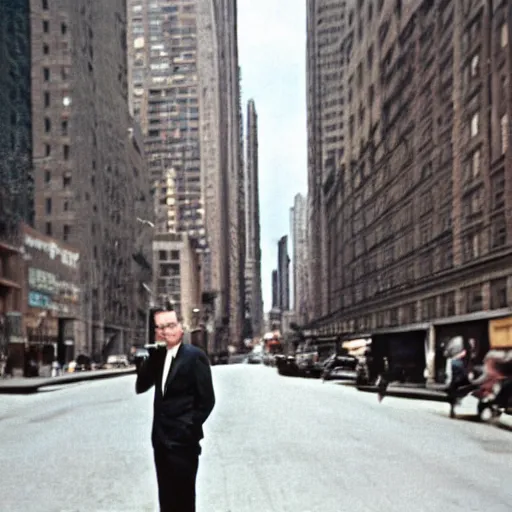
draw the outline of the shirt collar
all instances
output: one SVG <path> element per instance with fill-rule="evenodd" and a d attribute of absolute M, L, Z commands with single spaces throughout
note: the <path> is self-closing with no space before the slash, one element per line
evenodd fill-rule
<path fill-rule="evenodd" d="M 167 350 L 173 358 L 175 358 L 179 349 L 181 345 L 181 342 L 175 346 L 169 349 L 169 347 Z"/>

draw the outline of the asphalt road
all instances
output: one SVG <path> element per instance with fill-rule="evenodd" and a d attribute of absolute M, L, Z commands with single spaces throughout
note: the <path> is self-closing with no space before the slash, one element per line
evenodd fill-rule
<path fill-rule="evenodd" d="M 232 365 L 213 367 L 218 404 L 207 423 L 198 479 L 198 512 L 408 512 L 412 511 L 431 512 L 509 512 L 512 508 L 512 490 L 510 472 L 512 465 L 512 432 L 466 420 L 449 420 L 446 404 L 390 398 L 378 405 L 376 396 L 332 383 L 278 376 L 275 370 L 264 366 Z M 137 397 L 134 392 L 134 375 L 110 380 L 74 384 L 28 396 L 0 396 L 0 510 L 8 512 L 82 512 L 147 512 L 158 510 L 150 440 L 152 392 Z"/>

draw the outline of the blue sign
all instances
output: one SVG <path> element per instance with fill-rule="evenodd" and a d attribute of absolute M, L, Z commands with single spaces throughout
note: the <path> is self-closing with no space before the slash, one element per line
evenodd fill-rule
<path fill-rule="evenodd" d="M 49 308 L 51 304 L 51 298 L 47 295 L 36 292 L 31 291 L 29 294 L 29 306 L 39 308 Z"/>

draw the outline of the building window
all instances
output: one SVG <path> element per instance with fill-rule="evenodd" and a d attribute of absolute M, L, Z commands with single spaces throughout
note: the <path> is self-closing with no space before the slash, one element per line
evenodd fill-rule
<path fill-rule="evenodd" d="M 504 22 L 501 26 L 500 31 L 500 43 L 502 48 L 504 48 L 509 45 L 508 44 L 508 24 Z"/>
<path fill-rule="evenodd" d="M 456 315 L 455 308 L 455 292 L 449 292 L 444 294 L 440 298 L 440 312 L 442 317 L 448 317 Z"/>
<path fill-rule="evenodd" d="M 66 201 L 64 201 L 63 206 L 63 211 L 65 212 L 69 211 L 69 203 L 66 199 Z"/>
<path fill-rule="evenodd" d="M 506 229 L 506 224 L 505 217 L 502 213 L 496 217 L 492 220 L 491 235 L 491 248 L 495 249 L 503 247 L 506 243 L 507 236 Z"/>
<path fill-rule="evenodd" d="M 492 210 L 498 210 L 503 208 L 505 204 L 505 176 L 503 171 L 501 171 L 493 176 L 491 180 L 491 203 Z"/>
<path fill-rule="evenodd" d="M 43 31 L 44 33 L 48 33 L 49 31 L 49 21 L 45 20 L 43 22 Z"/>
<path fill-rule="evenodd" d="M 48 133 L 51 131 L 51 122 L 49 118 L 45 118 L 45 132 Z"/>
<path fill-rule="evenodd" d="M 43 44 L 43 53 L 44 55 L 48 55 L 49 53 L 49 45 L 47 44 Z"/>
<path fill-rule="evenodd" d="M 50 81 L 50 72 L 49 68 L 45 67 L 44 66 L 43 71 L 44 81 L 46 82 Z"/>
<path fill-rule="evenodd" d="M 48 8 L 48 0 L 42 0 L 42 9 L 44 10 L 48 10 L 49 6 Z"/>
<path fill-rule="evenodd" d="M 61 33 L 62 35 L 66 35 L 67 31 L 67 24 L 63 22 L 62 24 L 61 22 Z"/>
<path fill-rule="evenodd" d="M 471 119 L 470 132 L 471 137 L 475 137 L 479 132 L 479 113 L 475 113 L 472 117 Z"/>
<path fill-rule="evenodd" d="M 479 257 L 481 253 L 481 237 L 479 233 L 475 233 L 470 235 L 465 236 L 463 242 L 463 259 L 464 263 L 469 262 Z"/>
<path fill-rule="evenodd" d="M 65 174 L 63 177 L 63 188 L 66 188 L 70 186 L 71 184 L 71 175 L 69 174 Z"/>
<path fill-rule="evenodd" d="M 70 235 L 70 226 L 68 225 L 64 225 L 63 230 L 63 237 L 64 241 L 67 241 L 69 239 Z"/>
<path fill-rule="evenodd" d="M 159 251 L 159 260 L 167 260 L 167 251 Z"/>
<path fill-rule="evenodd" d="M 45 108 L 51 107 L 50 106 L 50 94 L 49 92 L 45 92 L 44 95 L 44 102 Z"/>
<path fill-rule="evenodd" d="M 61 128 L 62 136 L 67 136 L 68 134 L 68 122 L 69 121 L 65 120 L 61 122 Z"/>
<path fill-rule="evenodd" d="M 465 312 L 470 313 L 474 312 L 481 311 L 483 307 L 483 299 L 482 288 L 481 284 L 479 284 L 474 286 L 468 287 L 462 290 L 463 294 L 463 298 L 465 302 Z"/>
<path fill-rule="evenodd" d="M 50 183 L 51 179 L 51 171 L 47 170 L 45 172 L 45 183 Z"/>
<path fill-rule="evenodd" d="M 472 178 L 474 179 L 478 177 L 480 173 L 480 150 L 478 150 L 473 153 L 472 158 Z"/>
<path fill-rule="evenodd" d="M 501 131 L 501 149 L 503 155 L 508 150 L 509 136 L 508 115 L 506 114 L 501 117 L 500 123 Z"/>
<path fill-rule="evenodd" d="M 52 199 L 50 198 L 46 198 L 45 208 L 46 214 L 51 214 L 52 212 Z"/>
<path fill-rule="evenodd" d="M 52 236 L 52 226 L 51 222 L 46 222 L 45 231 L 46 235 L 48 236 Z"/>
<path fill-rule="evenodd" d="M 473 78 L 478 76 L 479 66 L 479 55 L 477 54 L 475 54 L 472 59 L 471 62 L 471 77 L 473 77 Z"/>
<path fill-rule="evenodd" d="M 70 153 L 70 149 L 69 145 L 64 145 L 63 148 L 63 156 L 65 161 L 69 160 Z"/>
<path fill-rule="evenodd" d="M 507 307 L 508 303 L 507 298 L 507 278 L 502 278 L 500 279 L 492 280 L 490 283 L 491 309 L 498 309 Z"/>
<path fill-rule="evenodd" d="M 45 157 L 49 157 L 51 154 L 51 146 L 49 144 L 45 144 Z"/>
<path fill-rule="evenodd" d="M 421 312 L 422 320 L 430 320 L 436 318 L 436 298 L 432 297 L 422 301 L 422 305 Z"/>

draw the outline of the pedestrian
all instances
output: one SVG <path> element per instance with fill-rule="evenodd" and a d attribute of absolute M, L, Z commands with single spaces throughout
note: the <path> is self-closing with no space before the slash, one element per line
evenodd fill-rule
<path fill-rule="evenodd" d="M 200 349 L 190 344 L 183 343 L 184 331 L 175 311 L 161 310 L 155 312 L 155 325 L 158 336 L 166 342 L 166 346 L 151 350 L 149 357 L 137 368 L 136 393 L 144 393 L 155 385 L 152 436 L 152 441 L 159 496 L 160 508 L 161 512 L 195 512 L 195 489 L 199 458 L 201 452 L 200 441 L 203 437 L 203 425 L 213 409 L 215 401 L 210 365 L 206 354 Z"/>

